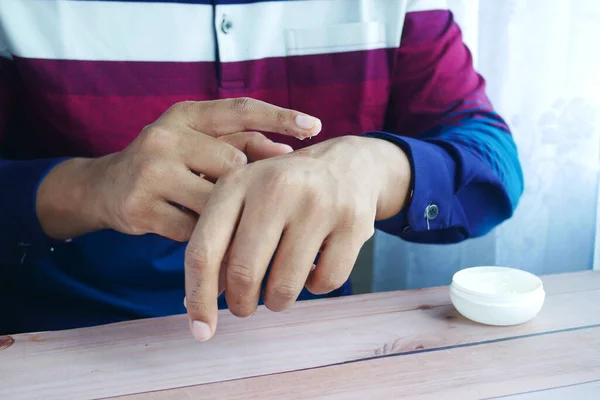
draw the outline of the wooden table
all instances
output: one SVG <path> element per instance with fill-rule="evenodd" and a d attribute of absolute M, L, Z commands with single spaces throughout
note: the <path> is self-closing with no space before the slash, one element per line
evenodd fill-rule
<path fill-rule="evenodd" d="M 397 399 L 465 399 L 498 398 L 523 400 L 581 398 L 600 399 L 600 273 L 583 272 L 543 277 L 547 296 L 542 312 L 530 323 L 512 327 L 489 327 L 470 322 L 459 316 L 450 303 L 447 287 L 413 291 L 381 293 L 299 303 L 292 309 L 278 314 L 261 308 L 251 319 L 237 319 L 225 311 L 220 314 L 220 324 L 215 338 L 208 343 L 198 343 L 190 337 L 185 316 L 152 319 L 67 331 L 17 335 L 0 340 L 0 399 L 66 399 L 118 397 L 122 399 L 220 399 L 275 398 L 312 399 L 316 398 Z"/>

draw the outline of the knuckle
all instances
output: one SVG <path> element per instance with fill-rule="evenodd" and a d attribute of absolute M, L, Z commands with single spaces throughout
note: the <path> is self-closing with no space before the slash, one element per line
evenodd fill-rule
<path fill-rule="evenodd" d="M 277 312 L 282 311 L 289 307 L 297 298 L 299 291 L 295 284 L 292 282 L 280 282 L 267 289 L 265 296 L 265 305 L 269 310 Z"/>
<path fill-rule="evenodd" d="M 185 264 L 190 267 L 195 268 L 199 268 L 208 265 L 209 261 L 209 254 L 207 250 L 201 246 L 189 243 L 186 249 L 185 254 Z"/>
<path fill-rule="evenodd" d="M 242 152 L 234 149 L 231 162 L 234 167 L 242 166 L 246 164 L 247 164 L 247 156 Z"/>
<path fill-rule="evenodd" d="M 229 132 L 227 121 L 223 117 L 223 116 L 220 112 L 216 112 L 217 109 L 212 109 L 206 114 L 205 118 L 205 124 L 210 128 L 208 129 L 218 137 L 226 135 L 233 132 Z"/>
<path fill-rule="evenodd" d="M 342 230 L 351 232 L 359 230 L 365 233 L 365 227 L 367 233 L 373 231 L 375 218 L 374 212 L 361 205 L 361 199 L 347 199 L 347 200 L 337 205 L 336 207 L 339 211 L 339 218 L 338 225 Z"/>
<path fill-rule="evenodd" d="M 167 110 L 165 114 L 169 115 L 176 114 L 184 113 L 184 114 L 189 112 L 189 108 L 192 103 L 191 101 L 181 101 L 183 102 L 178 102 L 171 105 Z"/>
<path fill-rule="evenodd" d="M 250 138 L 251 138 L 250 140 L 266 139 L 266 138 L 262 133 L 255 131 L 249 131 L 251 132 L 246 132 L 245 135 L 246 135 Z"/>
<path fill-rule="evenodd" d="M 340 277 L 335 274 L 327 274 L 324 276 L 320 277 L 316 283 L 316 287 L 319 292 L 324 294 L 329 293 L 341 287 L 345 283 L 345 279 L 341 279 Z"/>
<path fill-rule="evenodd" d="M 207 300 L 203 299 L 202 296 L 193 295 L 186 297 L 186 308 L 188 312 L 199 313 L 204 313 L 211 307 Z"/>
<path fill-rule="evenodd" d="M 261 133 L 256 131 L 249 131 L 243 133 L 247 142 L 250 143 L 256 143 L 273 142 Z"/>
<path fill-rule="evenodd" d="M 230 109 L 233 114 L 240 117 L 244 117 L 252 111 L 254 100 L 248 97 L 240 97 L 231 100 L 230 105 Z"/>
<path fill-rule="evenodd" d="M 353 199 L 349 199 L 346 201 L 342 202 L 339 206 L 341 213 L 347 220 L 352 221 L 356 220 L 360 213 L 357 205 L 356 203 L 358 202 L 351 200 Z"/>
<path fill-rule="evenodd" d="M 247 164 L 247 158 L 245 154 L 241 151 L 232 146 L 226 145 L 221 148 L 219 152 L 220 158 L 223 164 L 222 167 L 228 170 L 229 169 L 241 166 Z"/>
<path fill-rule="evenodd" d="M 244 169 L 240 168 L 231 170 L 217 181 L 217 185 L 220 187 L 225 186 L 235 187 L 241 185 L 244 181 L 246 179 L 246 175 Z"/>
<path fill-rule="evenodd" d="M 293 282 L 280 282 L 274 286 L 271 290 L 272 296 L 278 299 L 285 300 L 283 301 L 295 300 L 297 292 L 297 285 Z"/>
<path fill-rule="evenodd" d="M 264 189 L 267 196 L 271 196 L 278 192 L 282 189 L 290 186 L 292 177 L 288 169 L 278 167 L 274 167 L 269 169 L 265 173 L 265 185 Z"/>
<path fill-rule="evenodd" d="M 305 192 L 307 195 L 305 201 L 305 208 L 314 212 L 318 214 L 322 214 L 329 211 L 334 210 L 335 204 L 331 197 L 327 196 L 325 192 L 316 188 L 310 185 Z"/>
<path fill-rule="evenodd" d="M 353 231 L 357 225 L 360 219 L 359 213 L 354 205 L 349 203 L 345 203 L 338 206 L 339 214 L 339 226 L 341 230 L 346 231 Z"/>
<path fill-rule="evenodd" d="M 260 283 L 259 277 L 254 273 L 252 268 L 248 265 L 236 263 L 232 263 L 228 262 L 226 271 L 228 283 L 243 287 L 249 287 L 254 286 Z"/>
<path fill-rule="evenodd" d="M 278 109 L 276 113 L 276 119 L 278 123 L 282 125 L 285 124 L 289 117 L 290 113 L 291 112 L 282 109 Z"/>
<path fill-rule="evenodd" d="M 173 145 L 176 136 L 171 132 L 161 127 L 153 126 L 148 126 L 142 131 L 141 144 L 141 152 L 153 154 L 160 153 L 169 148 Z"/>

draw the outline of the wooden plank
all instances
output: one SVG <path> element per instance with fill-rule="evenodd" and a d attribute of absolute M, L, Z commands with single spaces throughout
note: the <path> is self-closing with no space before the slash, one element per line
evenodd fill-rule
<path fill-rule="evenodd" d="M 507 396 L 497 397 L 493 400 L 563 400 L 567 399 L 580 400 L 596 400 L 600 398 L 600 380 L 579 384 L 569 385 L 557 388 L 536 391 Z"/>
<path fill-rule="evenodd" d="M 16 335 L 14 344 L 0 352 L 0 398 L 96 398 L 173 388 L 316 367 L 378 355 L 431 348 L 600 323 L 600 316 L 595 305 L 600 304 L 600 290 L 591 290 L 590 282 L 600 283 L 595 274 L 584 276 L 576 274 L 572 282 L 569 276 L 561 277 L 562 285 L 555 285 L 558 292 L 566 288 L 584 290 L 553 295 L 551 284 L 544 309 L 533 322 L 520 326 L 501 328 L 479 325 L 460 318 L 447 303 L 447 288 L 383 295 L 362 296 L 362 301 L 353 298 L 321 301 L 298 305 L 294 311 L 277 314 L 262 309 L 251 319 L 241 320 L 222 312 L 219 333 L 209 343 L 197 343 L 190 337 L 185 316 L 136 321 L 85 329 L 37 334 Z"/>
<path fill-rule="evenodd" d="M 203 385 L 123 397 L 119 400 L 178 400 L 208 398 L 245 399 L 333 399 L 384 398 L 421 399 L 442 398 L 446 400 L 462 400 L 487 398 L 532 391 L 600 379 L 600 327 L 575 331 L 571 331 L 423 353 L 396 356 L 308 370 Z M 517 400 L 548 399 L 529 394 L 508 398 Z M 593 385 L 578 393 L 595 393 L 598 399 L 598 385 Z M 552 392 L 544 391 L 539 394 L 547 394 Z"/>
<path fill-rule="evenodd" d="M 583 291 L 593 289 L 598 289 L 600 284 L 600 272 L 588 270 L 584 271 L 566 273 L 549 275 L 541 277 L 544 284 L 545 291 L 550 294 L 555 294 L 566 293 L 576 291 Z"/>

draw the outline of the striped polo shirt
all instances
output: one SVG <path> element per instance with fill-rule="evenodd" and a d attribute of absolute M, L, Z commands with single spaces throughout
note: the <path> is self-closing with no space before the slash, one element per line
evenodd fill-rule
<path fill-rule="evenodd" d="M 314 115 L 323 122 L 323 132 L 309 142 L 272 135 L 272 139 L 298 148 L 344 135 L 366 135 L 395 143 L 408 154 L 413 172 L 411 203 L 398 216 L 376 223 L 377 228 L 410 241 L 422 243 L 453 243 L 485 234 L 512 215 L 523 189 L 522 175 L 512 134 L 485 95 L 485 81 L 473 68 L 471 55 L 444 0 L 161 0 L 0 0 L 0 233 L 0 302 L 3 306 L 0 334 L 86 326 L 137 318 L 183 313 L 184 280 L 183 259 L 185 245 L 153 235 L 129 236 L 109 230 L 92 233 L 61 243 L 44 235 L 35 213 L 35 195 L 40 181 L 53 166 L 68 157 L 96 157 L 121 150 L 174 102 L 247 96 Z M 350 289 L 346 286 L 330 295 L 347 294 Z M 311 298 L 305 290 L 300 299 Z"/>

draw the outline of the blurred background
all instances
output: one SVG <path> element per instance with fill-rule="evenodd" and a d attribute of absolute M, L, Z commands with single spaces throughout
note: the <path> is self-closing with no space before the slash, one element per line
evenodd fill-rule
<path fill-rule="evenodd" d="M 379 231 L 364 248 L 352 277 L 355 293 L 418 288 L 450 283 L 452 275 L 459 269 L 477 265 L 501 265 L 524 269 L 537 274 L 544 274 L 600 268 L 599 206 L 600 134 L 600 0 L 448 0 L 474 58 L 476 68 L 487 81 L 487 92 L 497 110 L 507 121 L 511 128 L 517 144 L 525 178 L 525 191 L 514 217 L 486 236 L 457 245 L 438 246 L 410 244 Z"/>

